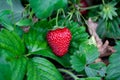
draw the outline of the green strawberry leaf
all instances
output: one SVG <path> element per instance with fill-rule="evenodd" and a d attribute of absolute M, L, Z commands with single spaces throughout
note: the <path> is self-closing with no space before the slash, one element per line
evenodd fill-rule
<path fill-rule="evenodd" d="M 64 26 L 69 28 L 71 32 L 72 36 L 72 39 L 70 45 L 69 53 L 73 54 L 76 50 L 78 50 L 80 45 L 88 40 L 89 35 L 88 34 L 86 31 L 86 28 L 83 26 L 79 26 L 79 24 L 73 21 L 66 20 L 63 20 L 59 21 L 59 26 L 60 24 L 64 24 Z M 63 23 L 63 22 L 64 22 L 65 23 Z"/>
<path fill-rule="evenodd" d="M 65 22 L 64 25 L 69 28 L 72 34 L 72 41 L 70 42 L 73 42 L 78 43 L 78 47 L 79 45 L 79 44 L 86 41 L 86 39 L 87 41 L 89 36 L 88 33 L 87 34 L 86 30 L 85 26 L 79 26 L 79 24 L 75 22 L 71 21 L 63 21 Z M 61 23 L 63 22 L 62 20 Z M 72 44 L 74 43 L 70 43 Z"/>
<path fill-rule="evenodd" d="M 101 80 L 101 78 L 99 77 L 89 77 L 87 78 L 81 78 L 76 80 Z"/>
<path fill-rule="evenodd" d="M 106 80 L 119 80 L 120 78 L 120 70 L 119 72 L 120 67 L 120 63 L 116 63 L 118 64 L 109 64 L 107 67 L 107 73 Z"/>
<path fill-rule="evenodd" d="M 18 26 L 23 26 L 21 27 L 27 26 L 31 26 L 32 24 L 32 20 L 30 19 L 22 19 L 15 24 Z"/>
<path fill-rule="evenodd" d="M 19 57 L 21 58 L 15 59 L 12 61 L 11 62 L 11 68 L 12 72 L 11 75 L 12 73 L 11 79 L 14 80 L 23 80 L 26 72 L 27 60 L 27 59 L 23 57 Z"/>
<path fill-rule="evenodd" d="M 72 65 L 72 68 L 78 72 L 80 72 L 85 69 L 85 66 L 90 64 L 94 62 L 99 56 L 99 54 L 96 47 L 94 45 L 90 45 L 83 43 L 85 44 L 81 44 L 79 47 L 79 50 L 76 50 L 72 56 L 71 59 L 71 61 L 70 61 Z"/>
<path fill-rule="evenodd" d="M 38 0 L 34 1 L 35 0 L 29 0 L 30 5 L 33 10 L 38 18 L 46 18 L 50 16 L 54 10 L 58 10 L 57 9 L 65 7 L 67 3 L 67 0 L 45 0 L 47 1 L 42 0 Z"/>
<path fill-rule="evenodd" d="M 49 27 L 50 25 L 47 20 L 42 20 L 39 22 L 35 23 L 33 27 L 30 28 L 29 32 L 24 34 L 24 37 L 25 43 L 27 47 L 29 53 L 32 53 L 37 51 L 42 50 L 47 48 L 47 41 L 45 40 L 46 38 L 46 34 L 49 28 L 46 28 L 48 26 Z"/>
<path fill-rule="evenodd" d="M 0 33 L 0 39 L 1 37 L 0 42 L 0 49 L 3 49 L 7 51 L 15 56 L 17 56 L 21 55 L 25 53 L 25 47 L 22 40 L 20 38 L 17 33 L 13 32 L 14 31 L 9 31 L 5 29 L 2 29 Z"/>
<path fill-rule="evenodd" d="M 72 27 L 70 28 L 72 35 L 71 47 L 74 48 L 78 49 L 78 48 L 80 44 L 86 42 L 84 41 L 88 40 L 88 35 L 85 31 L 85 27 L 81 26 L 82 27 Z"/>
<path fill-rule="evenodd" d="M 60 8 L 65 8 L 68 2 L 68 0 L 59 0 L 55 3 L 57 4 L 54 4 L 54 9 L 56 10 Z"/>
<path fill-rule="evenodd" d="M 92 63 L 99 57 L 99 53 L 97 47 L 93 45 L 91 45 L 84 43 L 86 44 L 81 44 L 79 47 L 79 54 L 83 53 L 86 54 L 86 63 L 88 64 Z"/>
<path fill-rule="evenodd" d="M 0 12 L 0 24 L 6 28 L 7 29 L 12 31 L 13 30 L 14 30 L 11 22 L 9 21 L 11 20 L 8 20 L 7 16 L 13 13 L 12 12 L 11 10 L 3 10 L 1 11 Z"/>
<path fill-rule="evenodd" d="M 0 2 L 1 8 L 0 6 L 0 11 L 9 10 L 13 11 L 12 12 L 8 17 L 7 15 L 7 20 L 5 21 L 11 20 L 12 22 L 13 23 L 14 23 L 22 18 L 22 16 L 24 8 L 22 4 L 21 5 L 21 0 L 16 0 L 18 1 L 14 0 L 9 0 L 10 1 L 12 2 L 10 3 L 9 4 L 8 0 L 6 1 L 7 0 L 1 0 Z"/>
<path fill-rule="evenodd" d="M 29 0 L 30 5 L 32 9 L 38 18 L 45 18 L 51 15 L 54 9 L 54 5 L 56 1 L 50 0 L 45 1 L 43 0 L 39 0 L 33 1 L 35 0 Z"/>
<path fill-rule="evenodd" d="M 59 72 L 53 64 L 47 60 L 43 58 L 42 58 L 35 57 L 31 59 L 28 65 L 27 70 L 27 80 L 63 80 L 63 78 Z"/>
<path fill-rule="evenodd" d="M 80 44 L 79 48 L 80 49 L 75 52 L 76 53 L 80 53 L 78 54 L 84 53 L 86 56 L 86 63 L 88 64 L 92 63 L 99 57 L 99 53 L 97 47 L 93 45 L 90 45 L 87 43 L 88 44 L 84 43 L 82 44 Z"/>
<path fill-rule="evenodd" d="M 43 39 L 43 35 L 35 30 L 33 30 L 31 29 L 29 33 L 24 34 L 24 38 L 26 46 L 27 46 L 28 52 L 28 53 L 32 53 L 37 51 L 46 49 L 47 45 L 48 44 L 44 41 L 40 39 Z"/>
<path fill-rule="evenodd" d="M 92 77 L 101 76 L 99 77 L 104 77 L 106 72 L 106 65 L 103 63 L 101 62 L 97 62 L 99 63 L 94 63 L 89 65 L 85 67 L 85 71 L 87 75 L 87 76 Z"/>
<path fill-rule="evenodd" d="M 120 65 L 119 60 L 120 62 L 120 56 L 119 58 L 120 54 L 120 49 L 119 51 L 120 45 L 120 41 L 116 43 L 118 44 L 115 46 L 115 48 L 116 52 L 110 56 L 109 61 L 110 63 L 107 68 L 107 74 L 106 79 L 109 80 L 119 80 L 120 78 L 120 73 L 119 68 L 120 70 Z M 119 63 L 116 63 L 117 62 Z"/>
<path fill-rule="evenodd" d="M 1 4 L 0 11 L 0 24 L 6 28 L 6 29 L 10 30 L 14 30 L 14 27 L 13 27 L 16 22 L 20 20 L 23 16 L 22 16 L 24 8 L 21 3 L 21 0 L 0 0 L 0 6 Z"/>
<path fill-rule="evenodd" d="M 5 64 L 1 64 L 0 62 L 0 80 L 10 80 L 11 76 L 11 70 L 9 69 L 10 65 Z"/>
<path fill-rule="evenodd" d="M 0 53 L 0 79 L 3 80 L 23 80 L 24 76 L 25 76 L 26 68 L 27 61 L 26 58 L 22 57 L 16 57 L 12 58 L 14 57 L 10 58 L 9 59 L 10 56 L 11 55 L 6 53 L 10 53 L 4 50 L 1 50 Z"/>
<path fill-rule="evenodd" d="M 7 55 L 5 51 L 1 50 L 0 51 L 0 80 L 10 80 L 11 78 L 11 74 L 10 63 L 6 60 L 8 59 L 4 57 L 7 57 Z M 3 53 L 3 54 L 2 55 L 2 53 Z"/>
<path fill-rule="evenodd" d="M 0 17 L 11 14 L 13 12 L 10 10 L 4 10 L 0 12 Z"/>
<path fill-rule="evenodd" d="M 76 23 L 75 22 L 71 22 L 71 26 L 70 24 L 69 27 L 71 31 L 72 35 L 72 39 L 70 47 L 71 47 L 71 49 L 79 50 L 77 49 L 79 49 L 79 45 L 83 43 L 88 40 L 89 35 L 86 33 L 85 28 L 86 27 L 80 26 Z M 74 27 L 73 28 L 73 26 L 74 26 Z"/>
<path fill-rule="evenodd" d="M 98 35 L 103 38 L 105 37 L 117 39 L 120 39 L 120 31 L 119 24 L 120 26 L 120 21 L 119 17 L 116 17 L 112 20 L 108 20 L 106 21 L 102 19 L 99 19 L 97 30 Z"/>
<path fill-rule="evenodd" d="M 86 59 L 85 54 L 78 54 L 80 53 L 76 54 L 78 53 L 75 54 L 71 56 L 71 61 L 70 61 L 72 65 L 72 68 L 78 72 L 82 71 L 83 70 L 84 70 L 86 63 Z"/>
<path fill-rule="evenodd" d="M 84 47 L 85 49 L 84 49 L 84 53 L 86 53 L 87 64 L 93 63 L 99 56 L 98 48 L 95 46 L 94 45 L 87 45 L 87 46 L 84 45 L 84 46 L 81 46 Z M 81 47 L 79 47 L 79 51 Z M 89 47 L 88 47 L 89 46 Z"/>
<path fill-rule="evenodd" d="M 61 64 L 61 65 L 65 67 L 69 67 L 70 65 L 70 61 L 69 63 L 70 58 L 70 54 L 68 53 L 62 57 L 60 57 L 56 56 L 48 47 L 48 49 L 42 50 L 32 53 L 33 54 L 41 55 L 42 56 L 50 58 L 56 61 Z"/>

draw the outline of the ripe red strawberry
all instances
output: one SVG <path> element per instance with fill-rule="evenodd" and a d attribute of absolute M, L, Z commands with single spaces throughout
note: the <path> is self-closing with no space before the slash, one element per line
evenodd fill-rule
<path fill-rule="evenodd" d="M 81 8 L 85 8 L 89 6 L 88 5 L 86 1 L 84 0 L 80 0 Z M 87 13 L 87 10 L 81 10 L 80 13 L 84 15 Z"/>
<path fill-rule="evenodd" d="M 58 56 L 62 56 L 66 54 L 68 50 L 71 38 L 72 37 L 71 34 L 70 30 L 67 28 L 58 28 L 54 30 L 50 30 L 47 34 L 47 39 L 48 43 L 52 49 L 53 53 Z"/>

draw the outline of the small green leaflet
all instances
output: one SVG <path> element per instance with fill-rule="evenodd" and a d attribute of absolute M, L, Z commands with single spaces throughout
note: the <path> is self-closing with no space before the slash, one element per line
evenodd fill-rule
<path fill-rule="evenodd" d="M 27 71 L 27 80 L 63 80 L 63 77 L 62 76 L 52 63 L 47 60 L 43 58 L 37 57 L 33 57 L 35 58 L 32 58 L 28 64 Z"/>
<path fill-rule="evenodd" d="M 107 66 L 107 73 L 106 80 L 120 80 L 120 70 L 119 72 L 120 68 L 120 62 L 119 64 L 120 58 L 120 48 L 119 50 L 120 46 L 120 41 L 118 41 L 116 46 L 115 47 L 116 52 L 110 56 L 109 60 L 110 64 Z"/>
<path fill-rule="evenodd" d="M 85 71 L 87 75 L 87 76 L 92 77 L 99 76 L 100 77 L 104 77 L 106 72 L 106 65 L 102 62 L 97 62 L 99 63 L 94 63 L 89 65 L 85 67 Z"/>
<path fill-rule="evenodd" d="M 99 56 L 98 48 L 96 46 L 87 44 L 81 44 L 79 47 L 79 53 L 83 53 L 86 54 L 86 58 L 87 64 L 93 63 Z"/>
<path fill-rule="evenodd" d="M 78 72 L 82 71 L 83 70 L 84 70 L 86 63 L 86 59 L 85 54 L 76 54 L 78 53 L 74 54 L 75 55 L 71 56 L 71 61 L 70 61 L 72 65 L 72 68 L 76 70 Z"/>
<path fill-rule="evenodd" d="M 41 19 L 42 18 L 46 18 L 50 16 L 54 10 L 58 10 L 57 9 L 65 7 L 67 4 L 67 0 L 45 0 L 47 1 L 42 0 L 38 0 L 34 1 L 35 0 L 29 0 L 30 5 L 37 17 Z"/>
<path fill-rule="evenodd" d="M 31 26 L 32 24 L 32 20 L 30 19 L 22 19 L 15 24 L 18 26 L 24 27 L 27 26 Z"/>

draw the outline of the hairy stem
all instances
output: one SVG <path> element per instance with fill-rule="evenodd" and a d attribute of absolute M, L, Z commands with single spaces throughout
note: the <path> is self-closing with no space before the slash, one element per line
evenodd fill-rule
<path fill-rule="evenodd" d="M 27 57 L 31 55 L 31 53 L 29 53 L 24 56 Z"/>
<path fill-rule="evenodd" d="M 94 5 L 96 6 L 92 6 L 84 8 L 79 8 L 82 9 L 86 10 L 96 8 L 100 6 L 101 5 Z"/>
<path fill-rule="evenodd" d="M 63 15 L 65 18 L 65 13 L 63 9 L 62 8 L 57 11 L 56 20 L 56 26 L 54 28 L 58 27 L 58 18 L 61 11 Z"/>
<path fill-rule="evenodd" d="M 69 75 L 75 80 L 79 79 L 77 76 L 68 70 L 64 69 L 57 69 L 61 72 L 63 72 Z"/>
<path fill-rule="evenodd" d="M 105 6 L 105 1 L 103 0 L 102 1 L 102 2 Z"/>

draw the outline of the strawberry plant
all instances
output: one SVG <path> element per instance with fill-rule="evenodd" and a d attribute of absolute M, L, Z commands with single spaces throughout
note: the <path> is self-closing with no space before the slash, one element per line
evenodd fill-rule
<path fill-rule="evenodd" d="M 120 12 L 119 8 L 120 0 L 80 0 L 23 0 L 0 0 L 0 31 L 0 80 L 119 80 L 120 78 L 120 63 L 119 65 L 120 57 L 119 59 L 120 53 L 119 49 L 120 45 L 119 37 L 120 39 L 120 30 L 119 26 L 120 22 Z"/>

